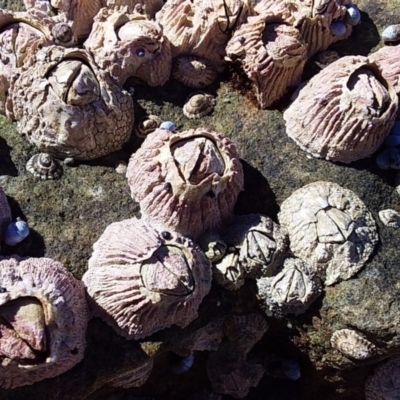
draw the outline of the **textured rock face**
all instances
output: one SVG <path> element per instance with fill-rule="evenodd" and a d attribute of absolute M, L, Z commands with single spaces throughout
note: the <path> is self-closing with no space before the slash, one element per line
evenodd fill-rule
<path fill-rule="evenodd" d="M 248 17 L 248 21 L 235 31 L 226 48 L 227 56 L 230 60 L 239 60 L 245 72 L 254 85 L 257 99 L 261 108 L 266 108 L 280 98 L 290 86 L 297 85 L 300 81 L 304 65 L 307 59 L 307 45 L 303 40 L 298 29 L 284 24 L 268 23 L 263 16 Z"/>
<path fill-rule="evenodd" d="M 46 49 L 37 55 L 37 62 L 21 74 L 13 89 L 13 100 L 15 116 L 18 121 L 18 129 L 23 134 L 42 151 L 61 158 L 70 157 L 81 160 L 93 159 L 120 149 L 129 138 L 133 127 L 133 104 L 130 95 L 116 86 L 107 74 L 96 68 L 88 53 L 82 50 L 72 49 L 67 50 L 54 46 Z"/>
<path fill-rule="evenodd" d="M 30 384 L 43 379 L 59 375 L 71 368 L 82 359 L 85 347 L 85 332 L 89 314 L 82 283 L 78 281 L 59 263 L 47 258 L 20 258 L 16 256 L 12 258 L 0 258 L 1 291 L 0 296 L 0 358 L 2 362 L 0 369 L 0 385 L 7 388 L 11 388 Z"/>
<path fill-rule="evenodd" d="M 189 240 L 175 233 L 157 231 L 141 220 L 131 219 L 111 224 L 100 238 L 94 245 L 94 251 L 89 263 L 89 269 L 82 278 L 94 305 L 94 312 L 108 323 L 120 334 L 130 339 L 139 339 L 175 324 L 183 328 L 197 317 L 197 309 L 204 296 L 209 292 L 211 284 L 211 267 L 200 249 Z"/>
<path fill-rule="evenodd" d="M 396 93 L 392 86 L 385 80 L 376 64 L 361 56 L 350 56 L 342 58 L 328 66 L 315 76 L 298 92 L 297 96 L 289 108 L 284 112 L 287 134 L 303 149 L 315 156 L 329 160 L 347 163 L 367 157 L 376 151 L 383 142 L 395 120 L 398 104 Z"/>
<path fill-rule="evenodd" d="M 117 10 L 103 8 L 96 16 L 91 33 L 83 45 L 91 54 L 96 63 L 103 71 L 107 71 L 118 85 L 122 87 L 128 77 L 135 76 L 144 80 L 148 85 L 153 86 L 163 85 L 168 80 L 171 70 L 172 59 L 170 45 L 164 36 L 160 25 L 139 13 L 128 14 L 127 7 Z"/>
<path fill-rule="evenodd" d="M 128 166 L 127 177 L 132 196 L 140 202 L 143 217 L 152 223 L 156 223 L 190 237 L 196 238 L 207 230 L 220 229 L 226 224 L 232 223 L 233 217 L 233 209 L 237 197 L 243 186 L 243 175 L 242 168 L 233 143 L 228 139 L 210 129 L 199 128 L 177 133 L 160 128 L 148 135 L 140 149 L 132 155 Z"/>
<path fill-rule="evenodd" d="M 362 201 L 357 197 L 355 193 L 334 183 L 321 181 L 309 184 L 296 191 L 282 203 L 278 218 L 282 226 L 289 232 L 290 248 L 294 255 L 310 264 L 311 269 L 323 277 L 326 285 L 331 285 L 342 280 L 348 279 L 359 271 L 371 255 L 378 240 L 375 222 Z"/>

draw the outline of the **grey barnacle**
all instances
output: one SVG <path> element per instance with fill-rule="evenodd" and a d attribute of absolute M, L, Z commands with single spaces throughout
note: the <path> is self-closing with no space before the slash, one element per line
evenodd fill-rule
<path fill-rule="evenodd" d="M 251 214 L 236 217 L 234 224 L 230 226 L 226 233 L 222 238 L 228 246 L 237 248 L 239 252 L 239 260 L 246 272 L 247 276 L 251 277 L 270 276 L 275 274 L 282 266 L 283 260 L 286 256 L 288 252 L 288 240 L 287 233 L 277 224 L 268 217 L 258 214 Z"/>
<path fill-rule="evenodd" d="M 345 356 L 355 360 L 364 360 L 373 357 L 377 353 L 377 349 L 375 345 L 363 337 L 362 335 L 355 331 L 350 329 L 340 329 L 342 330 L 337 330 L 332 334 L 331 341 L 331 345 L 338 350 Z"/>
<path fill-rule="evenodd" d="M 87 51 L 76 49 L 67 49 L 56 45 L 45 48 L 36 54 L 36 62 L 22 73 L 14 86 L 12 97 L 18 129 L 23 134 L 42 151 L 60 158 L 72 157 L 78 160 L 90 160 L 120 149 L 129 138 L 133 127 L 133 102 L 129 94 L 115 85 L 108 74 L 97 68 Z"/>
<path fill-rule="evenodd" d="M 75 43 L 75 41 L 72 29 L 70 25 L 64 22 L 59 22 L 52 27 L 51 31 L 52 35 L 54 38 L 55 44 L 58 45 L 66 47 L 72 47 Z"/>
<path fill-rule="evenodd" d="M 387 226 L 393 228 L 400 228 L 400 214 L 396 211 L 392 209 L 386 209 L 385 210 L 381 210 L 378 214 L 380 219 L 386 227 Z"/>
<path fill-rule="evenodd" d="M 379 365 L 367 379 L 365 385 L 365 392 L 366 400 L 387 400 L 398 399 L 400 395 L 400 356 L 397 355 L 390 358 Z"/>
<path fill-rule="evenodd" d="M 231 290 L 236 290 L 240 288 L 244 283 L 245 279 L 245 272 L 239 260 L 239 257 L 237 253 L 234 248 L 232 249 L 228 249 L 222 259 L 216 263 L 213 264 L 213 278 L 218 284 L 226 289 Z"/>
<path fill-rule="evenodd" d="M 89 312 L 82 283 L 74 278 L 72 274 L 61 264 L 48 258 L 20 258 L 16 255 L 9 258 L 0 258 L 0 280 L 1 284 L 0 299 L 0 356 L 1 360 L 0 371 L 0 386 L 7 388 L 29 385 L 41 380 L 59 375 L 70 369 L 83 358 L 85 347 L 85 332 L 89 316 Z"/>
<path fill-rule="evenodd" d="M 35 176 L 40 178 L 44 180 L 51 179 L 57 179 L 61 177 L 62 173 L 62 168 L 58 161 L 48 153 L 39 153 L 41 154 L 36 154 L 30 158 L 26 165 L 26 169 Z"/>
<path fill-rule="evenodd" d="M 135 123 L 135 132 L 138 137 L 143 139 L 148 135 L 153 132 L 158 128 L 159 128 L 162 122 L 163 122 L 161 118 L 155 115 L 149 115 L 140 119 L 136 125 Z"/>
<path fill-rule="evenodd" d="M 355 193 L 335 183 L 319 181 L 307 185 L 297 190 L 287 199 L 282 204 L 278 218 L 281 224 L 289 233 L 290 248 L 294 255 L 309 263 L 311 269 L 319 274 L 325 281 L 325 285 L 331 285 L 337 282 L 348 279 L 358 272 L 363 266 L 372 253 L 378 240 L 378 236 L 375 223 L 372 216 L 364 204 Z"/>
<path fill-rule="evenodd" d="M 201 118 L 206 115 L 210 114 L 213 110 L 215 106 L 216 102 L 215 98 L 210 94 L 203 92 L 193 92 L 187 99 L 183 107 L 183 112 L 186 117 L 190 119 L 197 119 Z"/>
<path fill-rule="evenodd" d="M 173 232 L 161 231 L 142 220 L 131 219 L 111 224 L 93 246 L 94 250 L 89 262 L 89 268 L 82 278 L 93 306 L 93 312 L 107 322 L 120 334 L 129 339 L 139 339 L 175 324 L 183 328 L 197 317 L 198 306 L 210 289 L 211 283 L 211 267 L 200 248 L 188 239 Z"/>
<path fill-rule="evenodd" d="M 299 259 L 286 259 L 284 263 L 284 267 L 282 271 L 274 277 L 257 279 L 257 283 L 259 296 L 262 301 L 267 312 L 270 311 L 279 315 L 294 314 L 303 314 L 322 292 L 322 286 L 318 277 L 310 269 L 308 265 Z"/>

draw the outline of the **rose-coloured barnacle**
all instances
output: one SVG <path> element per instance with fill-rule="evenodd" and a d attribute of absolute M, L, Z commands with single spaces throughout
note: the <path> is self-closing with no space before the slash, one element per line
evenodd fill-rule
<path fill-rule="evenodd" d="M 107 74 L 96 67 L 88 53 L 83 50 L 67 49 L 57 46 L 51 46 L 38 53 L 36 63 L 23 72 L 15 84 L 12 97 L 19 130 L 29 141 L 37 146 L 39 150 L 60 158 L 72 157 L 78 160 L 87 160 L 97 158 L 120 149 L 129 138 L 133 127 L 133 101 L 127 92 L 118 88 Z"/>
<path fill-rule="evenodd" d="M 198 306 L 210 289 L 211 283 L 211 267 L 200 248 L 188 239 L 173 232 L 157 230 L 142 220 L 132 219 L 111 224 L 93 246 L 94 251 L 89 261 L 89 270 L 82 276 L 94 309 L 94 314 L 102 318 L 120 334 L 129 339 L 139 339 L 175 324 L 183 328 L 197 317 Z"/>
<path fill-rule="evenodd" d="M 211 113 L 215 107 L 216 101 L 215 97 L 210 94 L 203 92 L 200 91 L 192 93 L 187 99 L 183 107 L 183 112 L 186 117 L 190 119 L 198 119 Z"/>
<path fill-rule="evenodd" d="M 163 7 L 156 15 L 156 21 L 160 23 L 164 28 L 164 32 L 172 46 L 172 55 L 174 59 L 183 55 L 190 55 L 200 57 L 209 61 L 218 72 L 222 71 L 225 65 L 224 57 L 226 44 L 230 37 L 230 31 L 227 27 L 227 22 L 226 17 L 221 17 L 221 11 L 222 13 L 225 1 L 205 2 L 202 0 L 177 0 L 172 2 L 167 2 Z"/>
<path fill-rule="evenodd" d="M 288 252 L 288 240 L 287 233 L 277 224 L 267 217 L 259 214 L 251 214 L 236 217 L 234 224 L 230 226 L 228 231 L 222 238 L 228 246 L 237 248 L 239 252 L 239 260 L 246 272 L 246 276 L 253 277 L 268 276 L 275 275 L 278 270 L 282 267 L 283 261 Z"/>
<path fill-rule="evenodd" d="M 222 259 L 213 265 L 213 278 L 216 283 L 228 290 L 236 290 L 240 288 L 244 284 L 245 280 L 245 273 L 244 269 L 239 260 L 239 256 L 235 250 L 228 249 Z"/>
<path fill-rule="evenodd" d="M 231 223 L 233 218 L 233 210 L 237 197 L 243 186 L 243 173 L 241 164 L 238 158 L 234 144 L 227 138 L 207 128 L 200 128 L 179 132 L 173 132 L 163 129 L 159 129 L 147 136 L 141 147 L 132 155 L 128 165 L 127 177 L 132 197 L 139 201 L 143 217 L 152 223 L 156 222 L 180 233 L 195 239 L 208 230 L 219 230 L 225 225 Z"/>
<path fill-rule="evenodd" d="M 226 243 L 223 241 L 218 233 L 211 231 L 209 231 L 200 236 L 197 242 L 203 250 L 207 259 L 209 259 L 211 263 L 215 263 L 221 260 L 225 254 L 227 249 Z"/>
<path fill-rule="evenodd" d="M 297 190 L 282 203 L 278 218 L 281 224 L 289 233 L 290 248 L 293 254 L 309 264 L 311 269 L 319 274 L 325 281 L 325 285 L 331 285 L 337 282 L 348 279 L 357 273 L 364 265 L 372 253 L 378 241 L 375 221 L 365 205 L 355 193 L 335 183 L 319 181 L 307 185 Z"/>
<path fill-rule="evenodd" d="M 83 358 L 85 346 L 85 331 L 89 317 L 89 313 L 83 285 L 68 272 L 62 264 L 48 258 L 21 258 L 15 256 L 8 258 L 0 259 L 0 280 L 2 289 L 0 295 L 0 358 L 2 362 L 0 368 L 0 387 L 11 388 L 32 384 L 37 381 L 56 376 L 70 369 Z"/>
<path fill-rule="evenodd" d="M 284 113 L 284 118 L 286 122 L 286 132 L 301 148 L 314 156 L 333 161 L 348 163 L 370 156 L 380 147 L 394 122 L 398 106 L 398 100 L 394 88 L 386 81 L 377 65 L 366 57 L 360 56 L 347 56 L 339 59 L 322 70 L 309 81 L 305 86 L 301 88 L 292 104 Z"/>
<path fill-rule="evenodd" d="M 235 345 L 237 351 L 245 357 L 255 345 L 262 337 L 267 330 L 268 326 L 265 317 L 260 314 L 253 313 L 248 315 L 232 316 L 227 317 L 224 322 L 224 332 L 227 340 Z"/>
<path fill-rule="evenodd" d="M 10 206 L 9 206 L 8 202 L 7 197 L 2 187 L 0 185 L 0 242 L 2 242 L 3 241 L 5 232 L 12 219 Z"/>
<path fill-rule="evenodd" d="M 59 179 L 62 174 L 62 168 L 59 162 L 53 157 L 47 153 L 39 153 L 31 157 L 27 163 L 26 166 L 27 171 L 31 173 L 35 176 L 40 178 L 44 180 L 51 179 Z"/>
<path fill-rule="evenodd" d="M 242 25 L 233 35 L 226 48 L 227 58 L 231 60 L 240 62 L 245 72 L 254 85 L 257 99 L 261 108 L 266 108 L 282 97 L 289 87 L 297 85 L 300 81 L 304 65 L 307 59 L 307 44 L 302 40 L 299 30 L 289 25 L 272 23 L 268 25 L 262 16 L 248 17 L 248 22 Z"/>
<path fill-rule="evenodd" d="M 390 358 L 379 365 L 367 379 L 365 383 L 365 394 L 366 400 L 389 400 L 398 398 L 400 395 L 400 356 L 397 355 Z"/>
<path fill-rule="evenodd" d="M 369 59 L 374 62 L 378 64 L 382 72 L 382 75 L 387 81 L 394 89 L 400 102 L 400 82 L 398 78 L 400 74 L 400 61 L 398 56 L 400 49 L 400 44 L 394 46 L 385 46 L 373 53 L 369 55 Z M 400 106 L 397 113 L 397 119 L 400 119 Z"/>
<path fill-rule="evenodd" d="M 155 129 L 159 128 L 162 122 L 163 122 L 161 118 L 155 115 L 148 115 L 139 120 L 137 124 L 135 124 L 135 132 L 138 137 L 143 139 L 149 134 L 155 131 Z"/>
<path fill-rule="evenodd" d="M 315 63 L 320 69 L 323 69 L 329 65 L 333 62 L 339 60 L 340 56 L 337 51 L 329 50 L 325 50 L 327 51 L 323 51 L 316 54 Z"/>
<path fill-rule="evenodd" d="M 299 29 L 302 38 L 307 44 L 308 58 L 319 52 L 326 50 L 332 43 L 349 37 L 352 31 L 352 25 L 345 21 L 349 18 L 349 13 L 355 13 L 352 11 L 348 11 L 352 5 L 351 1 L 347 0 L 342 1 L 330 0 L 306 1 L 297 0 L 293 1 L 289 0 L 261 0 L 254 8 L 255 12 L 266 19 L 274 21 L 281 21 L 294 27 Z M 338 22 L 345 29 L 338 35 L 330 31 L 331 25 L 335 26 Z M 350 21 L 355 23 L 355 20 Z"/>
<path fill-rule="evenodd" d="M 231 32 L 239 27 L 242 23 L 246 22 L 247 18 L 252 12 L 252 8 L 250 5 L 248 0 L 222 0 L 214 3 L 218 17 L 218 22 L 219 28 L 222 32 L 227 33 Z"/>
<path fill-rule="evenodd" d="M 320 280 L 315 273 L 311 271 L 308 265 L 299 259 L 290 258 L 285 260 L 283 270 L 274 277 L 257 279 L 257 283 L 259 296 L 263 303 L 264 308 L 273 312 L 279 315 L 293 314 L 298 315 L 304 313 L 312 303 L 322 292 L 322 286 Z"/>
<path fill-rule="evenodd" d="M 172 72 L 171 71 L 173 78 L 187 86 L 193 88 L 202 88 L 213 83 L 217 76 L 217 72 L 211 62 L 204 58 L 191 55 L 183 55 L 173 59 Z"/>
<path fill-rule="evenodd" d="M 383 30 L 381 35 L 382 39 L 385 43 L 396 42 L 400 42 L 400 24 L 395 24 L 389 26 Z"/>
<path fill-rule="evenodd" d="M 264 374 L 264 369 L 262 365 L 258 364 L 254 364 L 246 361 L 242 355 L 236 353 L 236 349 L 234 344 L 229 342 L 224 342 L 217 351 L 211 353 L 207 362 L 207 375 L 211 383 L 213 390 L 219 393 L 229 395 L 235 398 L 246 398 L 251 387 L 256 387 Z"/>
<path fill-rule="evenodd" d="M 169 79 L 172 63 L 170 44 L 164 36 L 162 27 L 156 22 L 137 12 L 131 14 L 127 14 L 127 7 L 116 10 L 103 8 L 96 16 L 90 34 L 83 46 L 88 50 L 97 64 L 102 70 L 107 71 L 121 88 L 128 78 L 134 76 L 142 79 L 150 86 L 162 85 Z"/>
<path fill-rule="evenodd" d="M 143 385 L 147 380 L 150 375 L 153 368 L 154 360 L 152 357 L 140 364 L 140 365 L 121 374 L 115 377 L 111 380 L 106 382 L 108 386 L 109 385 L 115 387 L 126 389 L 134 387 L 139 387 Z"/>
<path fill-rule="evenodd" d="M 330 340 L 332 347 L 338 350 L 345 356 L 355 360 L 364 360 L 373 357 L 377 353 L 377 349 L 375 345 L 363 337 L 361 334 L 354 330 L 346 329 L 335 330 L 332 335 Z"/>
<path fill-rule="evenodd" d="M 54 25 L 51 30 L 52 35 L 54 38 L 55 44 L 58 45 L 66 47 L 73 47 L 75 43 L 74 37 L 72 29 L 70 25 L 64 22 L 61 22 Z"/>
<path fill-rule="evenodd" d="M 385 226 L 392 228 L 400 228 L 400 214 L 396 211 L 392 209 L 387 209 L 383 210 L 380 210 L 378 214 L 380 219 Z"/>

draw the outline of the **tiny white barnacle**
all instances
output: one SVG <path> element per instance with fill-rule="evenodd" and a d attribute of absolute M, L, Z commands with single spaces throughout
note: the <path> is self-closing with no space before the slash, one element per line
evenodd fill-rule
<path fill-rule="evenodd" d="M 376 346 L 365 338 L 360 334 L 354 330 L 346 329 L 340 329 L 342 330 L 337 330 L 332 334 L 331 341 L 331 346 L 338 350 L 345 356 L 352 359 L 359 360 L 364 360 L 369 358 L 376 354 L 377 350 Z"/>

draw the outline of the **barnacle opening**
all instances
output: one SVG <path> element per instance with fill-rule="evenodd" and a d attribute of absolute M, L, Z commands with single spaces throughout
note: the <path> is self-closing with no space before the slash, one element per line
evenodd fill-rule
<path fill-rule="evenodd" d="M 22 365 L 29 365 L 38 364 L 45 361 L 48 354 L 48 335 L 46 327 L 46 323 L 45 312 L 41 303 L 38 299 L 34 297 L 26 296 L 11 300 L 0 306 L 0 358 L 10 359 L 16 361 Z"/>
<path fill-rule="evenodd" d="M 162 245 L 156 250 L 150 258 L 141 264 L 140 273 L 143 285 L 150 291 L 172 296 L 187 296 L 195 290 L 195 281 L 190 266 L 189 262 L 184 251 L 179 247 L 172 245 Z"/>
<path fill-rule="evenodd" d="M 180 140 L 172 144 L 170 148 L 174 161 L 179 173 L 184 180 L 194 185 L 198 184 L 213 174 L 223 176 L 225 171 L 225 164 L 224 159 L 217 145 L 214 140 L 206 136 L 202 136 L 198 135 L 185 139 Z"/>
<path fill-rule="evenodd" d="M 255 230 L 250 230 L 246 236 L 247 257 L 260 263 L 268 265 L 271 261 L 273 253 L 276 249 L 276 244 L 273 238 L 269 236 L 266 232 Z"/>

